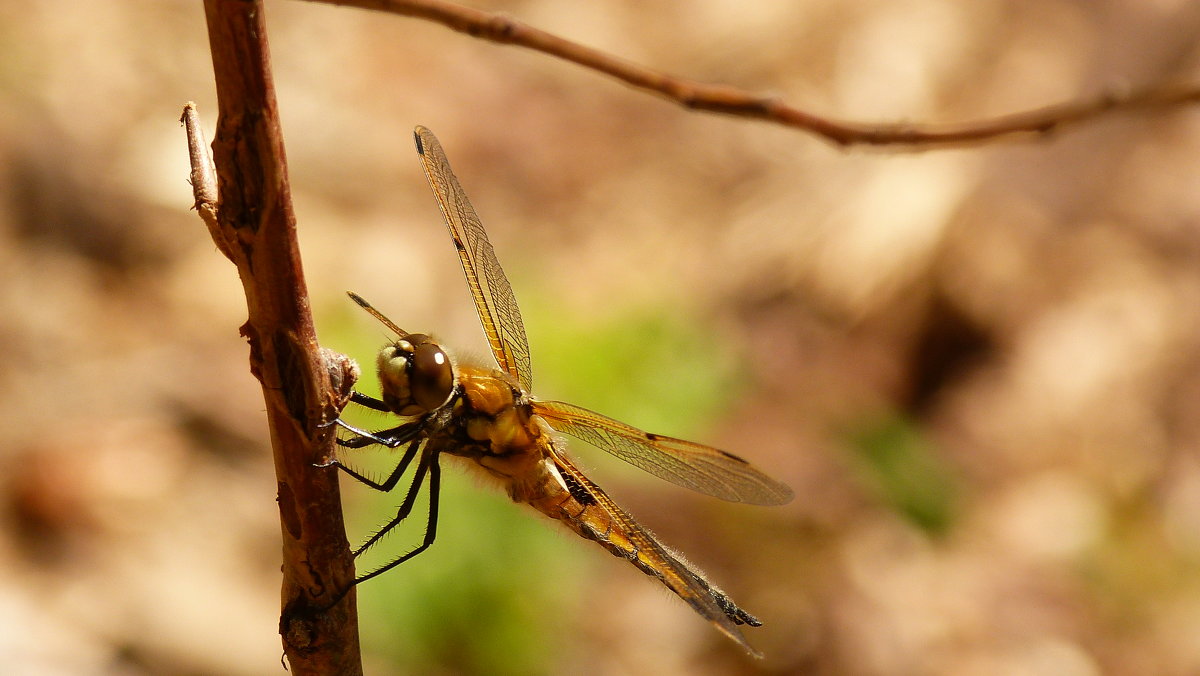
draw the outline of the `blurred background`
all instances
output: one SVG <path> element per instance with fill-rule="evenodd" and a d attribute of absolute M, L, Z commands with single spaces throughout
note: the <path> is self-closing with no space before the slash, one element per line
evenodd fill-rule
<path fill-rule="evenodd" d="M 806 134 L 744 120 L 692 113 L 540 54 L 483 43 L 418 21 L 308 3 L 268 2 L 270 38 L 303 254 L 321 341 L 363 364 L 362 390 L 377 392 L 371 364 L 386 332 L 344 297 L 353 288 L 410 331 L 431 331 L 466 357 L 488 355 L 460 270 L 411 146 L 411 127 L 422 123 L 438 133 L 512 280 L 528 326 L 538 395 L 586 406 L 652 430 L 734 450 L 797 490 L 787 507 L 750 508 L 689 494 L 577 443 L 575 458 L 611 495 L 766 624 L 746 635 L 767 658 L 754 662 L 650 578 L 446 462 L 438 542 L 427 553 L 359 590 L 366 667 L 371 674 L 1197 674 L 1200 664 L 1200 118 L 1190 109 L 1107 118 L 1050 138 L 938 151 L 838 150 Z M 0 0 L 0 657 L 9 674 L 283 674 L 277 633 L 280 555 L 275 489 L 259 387 L 248 371 L 244 297 L 233 266 L 218 253 L 191 205 L 181 105 L 195 99 L 211 139 L 216 107 L 201 2 L 72 3 Z M 816 113 L 864 121 L 958 122 L 1011 112 L 1122 87 L 1200 77 L 1200 5 L 1179 0 L 895 1 L 572 3 L 472 2 L 658 69 L 775 94 Z M 344 483 L 351 543 L 392 515 L 401 498 Z M 419 523 L 384 542 L 379 556 L 407 550 L 420 538 Z M 385 468 L 387 454 L 356 454 L 356 463 Z"/>

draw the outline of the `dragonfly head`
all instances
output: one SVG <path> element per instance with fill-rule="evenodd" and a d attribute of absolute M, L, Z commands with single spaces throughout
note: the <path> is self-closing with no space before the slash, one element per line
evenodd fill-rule
<path fill-rule="evenodd" d="M 382 348 L 377 359 L 377 368 L 384 401 L 392 411 L 403 416 L 420 415 L 437 409 L 446 404 L 453 394 L 455 382 L 455 368 L 448 354 L 430 336 L 423 334 L 408 334 Z"/>
<path fill-rule="evenodd" d="M 347 292 L 352 300 L 399 336 L 396 341 L 385 346 L 377 357 L 377 369 L 385 404 L 398 415 L 411 416 L 430 412 L 446 404 L 453 394 L 456 380 L 455 368 L 448 354 L 429 335 L 407 333 L 354 292 Z"/>

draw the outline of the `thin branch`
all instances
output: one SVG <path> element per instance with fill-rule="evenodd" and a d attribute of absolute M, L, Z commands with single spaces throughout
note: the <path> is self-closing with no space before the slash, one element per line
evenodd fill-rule
<path fill-rule="evenodd" d="M 215 167 L 207 148 L 195 103 L 190 101 L 185 105 L 181 122 L 186 126 L 191 170 L 188 182 L 193 186 L 194 206 L 220 250 L 227 258 L 234 259 L 234 253 L 229 242 L 225 238 L 226 232 L 219 224 L 217 212 L 218 192 Z"/>
<path fill-rule="evenodd" d="M 235 263 L 247 296 L 248 319 L 241 329 L 250 346 L 250 370 L 262 383 L 275 466 L 283 543 L 281 635 L 290 670 L 297 674 L 361 674 L 354 590 L 338 600 L 354 579 L 354 567 L 344 532 L 336 472 L 313 467 L 333 454 L 334 428 L 328 425 L 345 403 L 358 371 L 350 360 L 318 347 L 300 260 L 281 131 L 275 97 L 261 0 L 204 0 L 220 114 L 213 149 L 215 172 L 204 146 L 194 105 L 185 108 L 184 122 L 187 127 L 196 207 L 220 250 Z"/>
<path fill-rule="evenodd" d="M 1075 100 L 993 118 L 955 124 L 923 125 L 902 123 L 874 124 L 840 120 L 817 115 L 787 104 L 777 97 L 753 93 L 728 85 L 704 83 L 658 71 L 560 37 L 498 13 L 492 13 L 440 0 L 309 0 L 416 17 L 439 23 L 453 30 L 501 44 L 517 45 L 554 56 L 602 73 L 641 90 L 667 98 L 689 108 L 763 120 L 810 132 L 836 145 L 906 146 L 925 147 L 958 145 L 1016 135 L 1044 135 L 1112 113 L 1187 105 L 1200 101 L 1200 85 L 1193 83 L 1142 89 L 1115 88 L 1092 99 Z"/>

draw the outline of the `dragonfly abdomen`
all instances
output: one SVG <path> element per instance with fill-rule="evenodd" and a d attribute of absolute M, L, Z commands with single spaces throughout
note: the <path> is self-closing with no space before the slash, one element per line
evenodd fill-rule
<path fill-rule="evenodd" d="M 526 501 L 541 512 L 565 524 L 582 537 L 596 542 L 612 554 L 629 561 L 644 573 L 659 580 L 702 615 L 717 622 L 714 612 L 718 611 L 735 624 L 762 625 L 759 620 L 739 607 L 720 590 L 714 587 L 700 574 L 681 561 L 646 530 L 638 525 L 597 486 L 586 478 L 558 453 L 546 457 L 547 472 L 541 488 Z M 694 592 L 699 592 L 709 599 L 704 600 Z M 739 636 L 731 632 L 736 639 L 741 640 Z"/>

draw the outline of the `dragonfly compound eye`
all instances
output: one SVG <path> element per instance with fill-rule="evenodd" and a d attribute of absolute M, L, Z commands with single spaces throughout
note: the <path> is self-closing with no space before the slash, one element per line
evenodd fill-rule
<path fill-rule="evenodd" d="M 426 411 L 437 409 L 448 401 L 452 393 L 454 385 L 453 367 L 448 355 L 435 343 L 427 342 L 416 346 L 411 357 L 410 387 L 413 400 Z"/>

